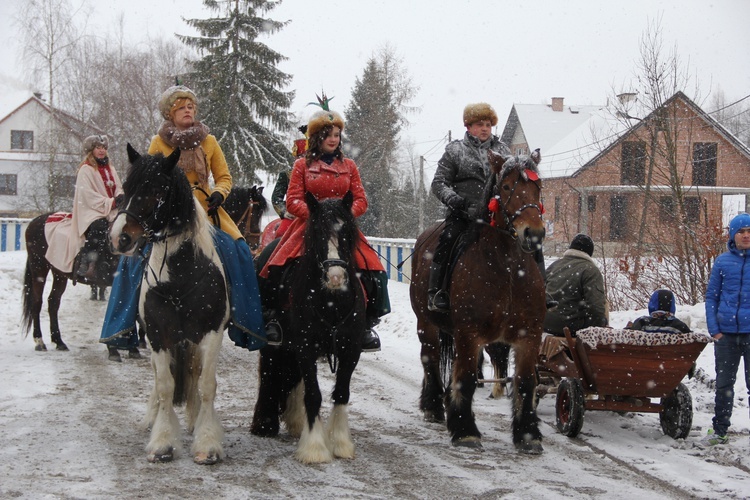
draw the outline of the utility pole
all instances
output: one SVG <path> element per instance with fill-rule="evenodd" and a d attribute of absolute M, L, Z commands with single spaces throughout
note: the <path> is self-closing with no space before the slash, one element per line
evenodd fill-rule
<path fill-rule="evenodd" d="M 422 194 L 425 190 L 424 183 L 424 163 L 425 161 L 424 156 L 420 156 L 419 177 L 419 186 L 417 190 L 418 198 L 418 234 L 420 234 L 424 231 L 425 227 L 424 214 L 424 205 L 425 201 Z"/>

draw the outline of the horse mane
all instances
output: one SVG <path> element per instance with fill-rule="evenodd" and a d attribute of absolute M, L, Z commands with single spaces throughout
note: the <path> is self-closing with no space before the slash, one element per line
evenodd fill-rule
<path fill-rule="evenodd" d="M 498 172 L 491 164 L 491 175 L 489 175 L 485 184 L 482 197 L 481 205 L 475 218 L 478 222 L 480 220 L 486 223 L 490 222 L 489 202 L 495 194 L 495 188 L 499 180 L 503 179 L 516 170 L 523 179 L 528 180 L 527 169 L 539 175 L 538 162 L 531 156 L 527 155 L 505 156 L 505 161 L 500 168 Z M 538 154 L 538 150 L 536 150 L 533 154 Z"/>
<path fill-rule="evenodd" d="M 338 248 L 341 259 L 349 263 L 350 271 L 353 270 L 354 262 L 353 254 L 358 235 L 357 225 L 351 211 L 351 200 L 348 205 L 344 200 L 332 198 L 317 202 L 312 194 L 313 204 L 307 202 L 310 209 L 310 214 L 304 236 L 304 248 L 308 249 L 301 258 L 300 265 L 305 269 L 316 269 L 319 263 L 319 255 L 326 255 L 330 233 L 335 231 L 338 235 Z M 304 272 L 298 275 L 303 281 L 311 277 L 311 273 Z"/>
<path fill-rule="evenodd" d="M 156 232 L 161 233 L 162 237 L 172 236 L 190 231 L 195 234 L 201 233 L 202 226 L 205 222 L 205 217 L 200 217 L 190 184 L 181 168 L 175 165 L 171 170 L 167 170 L 164 165 L 166 158 L 163 154 L 159 153 L 155 155 L 142 155 L 131 163 L 127 176 L 123 184 L 123 191 L 137 193 L 139 197 L 159 196 L 162 190 L 165 194 L 155 216 L 156 221 L 151 228 Z"/>
<path fill-rule="evenodd" d="M 268 202 L 263 194 L 258 190 L 263 188 L 253 184 L 251 187 L 243 186 L 233 186 L 223 205 L 224 208 L 232 217 L 234 213 L 239 218 L 247 207 L 252 200 L 258 202 L 258 207 L 261 213 L 265 213 L 269 207 Z"/>

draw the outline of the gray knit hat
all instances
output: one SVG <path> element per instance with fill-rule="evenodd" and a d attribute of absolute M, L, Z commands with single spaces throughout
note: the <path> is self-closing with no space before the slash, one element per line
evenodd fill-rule
<path fill-rule="evenodd" d="M 92 152 L 97 146 L 102 146 L 106 149 L 108 149 L 108 139 L 106 135 L 93 135 L 85 138 L 83 142 L 83 146 L 84 154 L 88 154 Z"/>

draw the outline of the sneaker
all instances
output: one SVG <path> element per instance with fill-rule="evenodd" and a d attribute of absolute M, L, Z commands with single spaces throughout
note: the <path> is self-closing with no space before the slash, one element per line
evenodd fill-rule
<path fill-rule="evenodd" d="M 730 441 L 727 435 L 720 435 L 716 434 L 713 428 L 708 430 L 708 431 L 706 436 L 701 440 L 702 444 L 710 446 L 721 444 L 726 444 Z"/>

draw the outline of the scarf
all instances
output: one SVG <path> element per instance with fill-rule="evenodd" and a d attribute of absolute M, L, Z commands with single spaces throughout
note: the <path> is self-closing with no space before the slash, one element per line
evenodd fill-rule
<path fill-rule="evenodd" d="M 201 185 L 206 185 L 208 181 L 208 175 L 205 155 L 200 145 L 209 133 L 209 128 L 200 122 L 196 120 L 192 126 L 185 130 L 178 130 L 172 121 L 165 120 L 162 124 L 157 134 L 171 147 L 180 149 L 181 153 L 178 165 L 185 173 L 194 172 L 198 175 L 199 181 Z"/>

